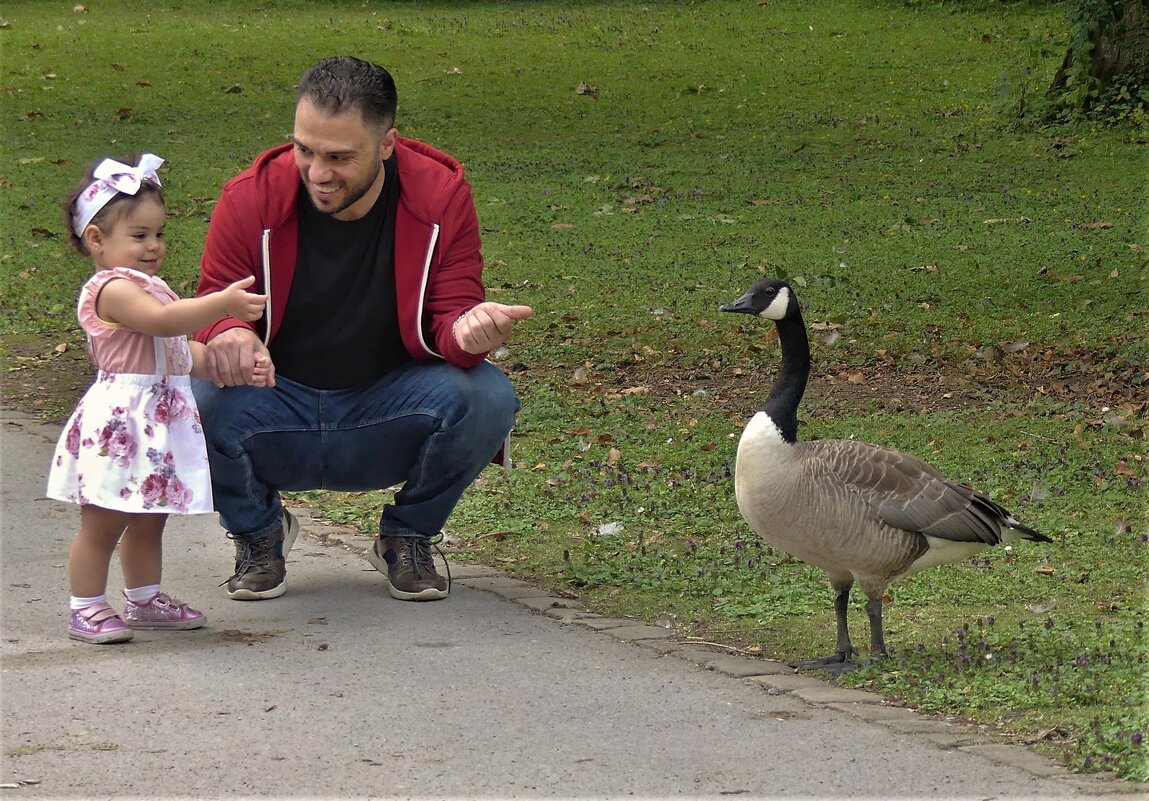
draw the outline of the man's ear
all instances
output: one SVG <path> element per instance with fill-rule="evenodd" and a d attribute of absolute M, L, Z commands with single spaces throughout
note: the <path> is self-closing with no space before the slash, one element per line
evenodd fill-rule
<path fill-rule="evenodd" d="M 385 134 L 380 143 L 380 160 L 385 161 L 390 158 L 393 153 L 399 134 L 396 128 L 392 127 Z"/>

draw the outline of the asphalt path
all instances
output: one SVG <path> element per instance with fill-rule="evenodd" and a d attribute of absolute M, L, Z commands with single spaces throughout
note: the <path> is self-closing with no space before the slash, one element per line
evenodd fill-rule
<path fill-rule="evenodd" d="M 213 516 L 171 518 L 167 538 L 164 589 L 206 612 L 208 626 L 193 632 L 138 632 L 130 644 L 93 646 L 68 639 L 66 555 L 79 518 L 76 507 L 44 499 L 45 476 L 58 427 L 6 409 L 2 419 L 2 566 L 0 678 L 3 750 L 2 799 L 458 798 L 1109 799 L 1145 796 L 1118 782 L 1073 778 L 1033 753 L 777 666 L 677 642 L 665 632 L 628 621 L 603 620 L 486 568 L 457 568 L 451 598 L 433 603 L 396 602 L 353 541 L 331 536 L 308 519 L 288 562 L 289 590 L 279 600 L 232 602 L 217 585 L 229 576 L 233 551 Z M 118 600 L 121 586 L 118 564 L 113 567 L 109 597 Z"/>

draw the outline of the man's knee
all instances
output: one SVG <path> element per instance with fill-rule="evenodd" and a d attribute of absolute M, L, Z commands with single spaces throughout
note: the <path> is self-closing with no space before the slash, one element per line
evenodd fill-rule
<path fill-rule="evenodd" d="M 472 410 L 488 425 L 500 431 L 500 437 L 513 427 L 515 416 L 520 406 L 520 402 L 508 377 L 500 369 L 489 363 L 484 362 L 470 370 L 476 373 L 470 396 Z"/>
<path fill-rule="evenodd" d="M 195 379 L 192 384 L 205 437 L 210 448 L 214 448 L 234 455 L 238 439 L 251 434 L 260 424 L 260 420 L 267 416 L 259 410 L 255 391 L 266 393 L 270 390 L 244 386 L 220 388 L 208 381 Z"/>

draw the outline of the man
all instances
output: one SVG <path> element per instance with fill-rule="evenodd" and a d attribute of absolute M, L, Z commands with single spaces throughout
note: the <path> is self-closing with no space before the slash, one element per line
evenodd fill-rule
<path fill-rule="evenodd" d="M 531 308 L 485 302 L 477 212 L 461 165 L 454 158 L 420 142 L 400 137 L 394 126 L 398 94 L 386 69 L 349 56 L 321 61 L 304 75 L 297 91 L 292 142 L 261 154 L 251 167 L 226 184 L 214 212 L 205 243 L 198 294 L 209 293 L 251 274 L 258 278 L 253 291 L 270 294 L 263 320 L 253 324 L 225 317 L 195 334 L 206 346 L 209 381 L 197 381 L 195 391 L 207 439 L 216 509 L 236 548 L 235 574 L 226 582 L 229 597 L 240 600 L 274 599 L 285 591 L 285 559 L 298 530 L 294 519 L 281 505 L 279 492 L 321 488 L 357 492 L 405 484 L 382 513 L 378 538 L 368 559 L 388 577 L 393 598 L 418 601 L 446 598 L 449 584 L 436 570 L 429 547 L 468 485 L 501 450 L 519 405 L 508 378 L 484 357 L 509 339 L 514 322 L 530 317 Z M 261 389 L 244 385 L 257 354 L 269 354 L 274 364 L 273 387 Z"/>

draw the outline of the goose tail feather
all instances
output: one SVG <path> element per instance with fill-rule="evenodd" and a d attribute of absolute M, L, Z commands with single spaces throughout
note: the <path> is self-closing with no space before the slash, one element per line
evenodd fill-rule
<path fill-rule="evenodd" d="M 1052 538 L 1024 525 L 1011 515 L 1005 518 L 1005 524 L 1008 530 L 1014 534 L 1017 539 L 1022 539 L 1040 542 L 1053 542 Z"/>

